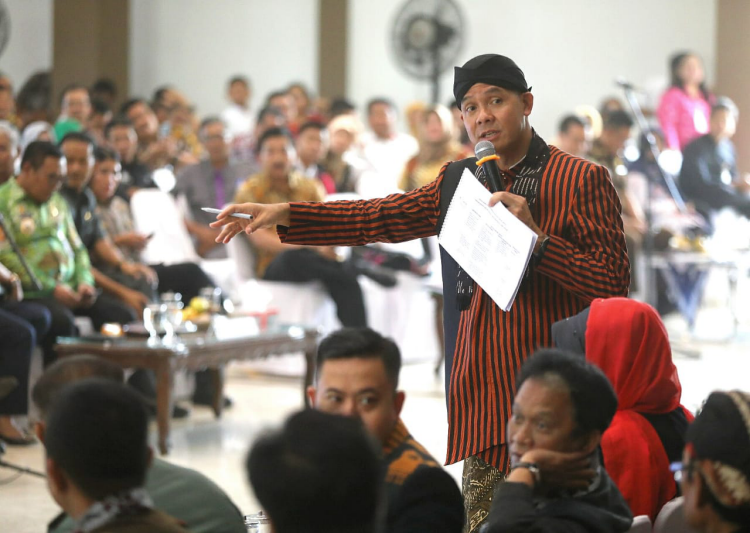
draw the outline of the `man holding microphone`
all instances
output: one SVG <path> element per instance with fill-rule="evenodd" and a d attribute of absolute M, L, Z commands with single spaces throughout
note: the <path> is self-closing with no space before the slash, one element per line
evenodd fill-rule
<path fill-rule="evenodd" d="M 539 237 L 513 307 L 504 313 L 447 253 L 441 249 L 445 306 L 446 361 L 449 378 L 448 399 L 449 430 L 447 464 L 465 460 L 463 488 L 469 532 L 477 530 L 488 514 L 494 488 L 510 470 L 506 433 L 515 391 L 515 377 L 525 359 L 538 347 L 551 346 L 551 323 L 582 311 L 593 299 L 628 295 L 630 271 L 620 212 L 621 206 L 606 169 L 546 145 L 528 122 L 535 100 L 521 70 L 509 57 L 485 53 L 455 68 L 454 93 L 471 142 L 489 141 L 495 149 L 497 170 L 478 168 L 474 157 L 444 165 L 435 181 L 411 192 L 365 201 L 343 201 L 322 203 L 242 204 L 226 207 L 211 226 L 223 228 L 216 242 L 226 242 L 242 231 L 249 234 L 260 228 L 276 226 L 281 242 L 311 245 L 362 245 L 373 242 L 400 242 L 438 234 L 463 170 L 469 168 L 493 192 L 489 205 L 501 202 Z M 236 213 L 253 215 L 251 220 L 232 217 Z"/>

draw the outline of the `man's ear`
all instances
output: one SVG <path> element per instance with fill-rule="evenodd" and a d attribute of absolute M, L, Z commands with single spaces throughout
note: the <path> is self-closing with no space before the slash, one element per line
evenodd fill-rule
<path fill-rule="evenodd" d="M 311 385 L 307 387 L 306 392 L 310 407 L 315 408 L 315 404 L 316 394 L 317 391 L 315 386 Z"/>
<path fill-rule="evenodd" d="M 525 117 L 530 115 L 533 108 L 534 100 L 534 95 L 530 92 L 525 92 L 520 95 L 523 105 L 524 113 Z"/>
<path fill-rule="evenodd" d="M 45 423 L 41 421 L 36 421 L 34 424 L 34 430 L 35 434 L 40 442 L 44 445 L 45 427 Z"/>
<path fill-rule="evenodd" d="M 404 403 L 405 399 L 405 391 L 397 391 L 395 395 L 394 404 L 394 410 L 397 416 L 400 416 Z"/>

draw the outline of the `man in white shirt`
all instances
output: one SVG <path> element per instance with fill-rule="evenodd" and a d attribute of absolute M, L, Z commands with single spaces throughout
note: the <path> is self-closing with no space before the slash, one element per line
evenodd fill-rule
<path fill-rule="evenodd" d="M 366 177 L 366 182 L 360 184 L 360 193 L 366 196 L 382 196 L 398 191 L 397 183 L 407 161 L 418 152 L 418 143 L 413 136 L 396 131 L 397 116 L 396 109 L 392 102 L 384 98 L 374 98 L 368 104 L 368 121 L 371 131 L 364 133 L 361 139 L 362 155 L 375 173 Z"/>
<path fill-rule="evenodd" d="M 227 133 L 232 137 L 252 134 L 254 123 L 254 119 L 249 105 L 249 101 L 251 97 L 251 89 L 249 80 L 245 76 L 237 75 L 230 79 L 227 86 L 227 94 L 231 103 L 221 114 L 221 118 L 227 127 Z"/>

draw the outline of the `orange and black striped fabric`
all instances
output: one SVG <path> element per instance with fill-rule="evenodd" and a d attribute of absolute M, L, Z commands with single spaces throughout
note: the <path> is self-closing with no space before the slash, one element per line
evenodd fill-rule
<path fill-rule="evenodd" d="M 537 348 L 551 345 L 551 326 L 555 321 L 574 315 L 588 306 L 593 299 L 627 295 L 630 279 L 630 271 L 620 211 L 621 205 L 605 168 L 550 147 L 550 157 L 542 177 L 533 214 L 538 225 L 550 238 L 545 254 L 527 275 L 510 312 L 503 312 L 478 286 L 468 309 L 461 314 L 448 398 L 449 434 L 446 464 L 452 464 L 475 454 L 503 471 L 507 471 L 506 423 L 510 418 L 516 376 L 524 360 Z M 374 242 L 398 242 L 435 235 L 440 208 L 440 196 L 446 165 L 436 180 L 416 190 L 373 200 L 291 204 L 290 227 L 278 227 L 281 240 L 288 243 L 319 245 L 361 245 Z M 505 173 L 508 190 L 512 184 L 514 172 Z M 444 291 L 455 290 L 454 284 L 447 284 Z"/>

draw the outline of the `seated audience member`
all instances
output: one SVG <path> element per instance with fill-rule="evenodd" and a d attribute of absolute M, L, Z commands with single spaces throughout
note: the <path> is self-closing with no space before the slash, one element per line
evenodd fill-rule
<path fill-rule="evenodd" d="M 94 140 L 95 144 L 100 145 L 105 143 L 104 129 L 107 124 L 111 121 L 113 117 L 111 109 L 108 104 L 100 100 L 94 99 L 91 103 L 91 112 L 87 123 L 86 130 L 88 134 Z"/>
<path fill-rule="evenodd" d="M 69 120 L 73 120 L 77 122 L 81 130 L 87 127 L 92 108 L 88 89 L 84 86 L 77 84 L 71 84 L 63 89 L 61 96 L 61 112 L 57 122 L 58 124 Z"/>
<path fill-rule="evenodd" d="M 449 110 L 441 105 L 434 105 L 425 109 L 421 116 L 421 120 L 418 125 L 419 143 L 419 152 L 409 160 L 402 171 L 398 187 L 406 192 L 423 186 L 435 180 L 445 162 L 459 160 L 473 155 L 453 140 L 452 129 L 452 117 Z"/>
<path fill-rule="evenodd" d="M 47 486 L 52 497 L 75 522 L 75 530 L 95 533 L 137 531 L 174 533 L 186 531 L 176 519 L 153 507 L 153 502 L 144 487 L 147 471 L 152 458 L 152 452 L 148 444 L 148 416 L 144 406 L 137 394 L 125 386 L 104 380 L 87 380 L 69 386 L 58 394 L 45 417 L 43 436 L 46 454 Z"/>
<path fill-rule="evenodd" d="M 28 388 L 32 354 L 35 346 L 43 340 L 50 328 L 51 318 L 49 311 L 44 307 L 37 304 L 23 302 L 23 291 L 20 278 L 0 263 L 0 286 L 2 290 L 0 297 L 0 368 L 0 406 L 0 440 L 11 445 L 25 445 L 34 443 L 35 439 L 16 421 L 15 416 L 24 416 L 28 414 Z M 0 242 L 4 238 L 0 233 Z"/>
<path fill-rule="evenodd" d="M 710 221 L 714 213 L 724 208 L 731 208 L 746 217 L 750 217 L 750 184 L 740 176 L 737 167 L 735 148 L 731 140 L 735 133 L 738 116 L 738 110 L 734 103 L 727 98 L 719 98 L 712 107 L 708 133 L 689 143 L 683 150 L 683 160 L 679 178 L 679 185 L 687 200 L 694 202 L 698 211 Z"/>
<path fill-rule="evenodd" d="M 118 183 L 118 164 L 115 153 L 107 148 L 97 147 L 94 151 L 94 164 L 90 188 L 97 202 L 96 213 L 106 233 L 121 253 L 129 261 L 141 263 L 140 252 L 148 241 L 148 236 L 135 232 L 133 219 L 128 204 L 114 193 Z M 168 265 L 163 264 L 149 265 L 155 271 L 158 280 L 157 289 L 158 293 L 179 292 L 187 304 L 194 297 L 198 296 L 203 288 L 214 287 L 214 283 L 196 263 L 176 263 Z"/>
<path fill-rule="evenodd" d="M 397 115 L 395 106 L 391 101 L 385 98 L 374 98 L 367 105 L 367 115 L 370 131 L 363 134 L 361 138 L 361 155 L 375 173 L 367 180 L 376 182 L 367 184 L 366 188 L 369 192 L 368 196 L 382 196 L 398 191 L 398 182 L 406 163 L 418 152 L 419 147 L 415 138 L 397 130 Z"/>
<path fill-rule="evenodd" d="M 554 324 L 552 330 L 556 346 L 581 355 L 602 370 L 613 386 L 618 398 L 618 410 L 601 440 L 605 468 L 625 498 L 634 515 L 648 515 L 653 521 L 664 504 L 678 495 L 669 464 L 680 461 L 688 423 L 694 417 L 680 404 L 681 385 L 672 356 L 667 332 L 656 311 L 648 304 L 624 298 L 594 299 L 590 308 L 577 315 Z"/>
<path fill-rule="evenodd" d="M 326 129 L 324 125 L 318 122 L 310 121 L 305 123 L 300 127 L 295 144 L 297 158 L 295 166 L 295 170 L 305 177 L 315 180 L 322 186 L 327 194 L 332 194 L 336 192 L 336 185 L 332 177 L 324 168 L 321 163 L 327 147 Z"/>
<path fill-rule="evenodd" d="M 100 78 L 92 84 L 89 90 L 90 96 L 92 100 L 99 100 L 105 103 L 111 108 L 113 108 L 116 102 L 118 93 L 117 86 L 113 80 L 105 77 L 106 78 Z"/>
<path fill-rule="evenodd" d="M 76 230 L 67 202 L 56 192 L 62 181 L 60 169 L 62 153 L 49 142 L 36 141 L 30 144 L 23 154 L 20 174 L 0 187 L 0 211 L 6 215 L 6 227 L 15 239 L 31 270 L 41 285 L 40 289 L 36 288 L 6 239 L 0 240 L 0 261 L 19 276 L 27 299 L 47 307 L 52 316 L 51 329 L 44 342 L 45 365 L 51 363 L 56 356 L 52 347 L 57 336 L 71 336 L 75 334 L 74 314 L 89 317 L 97 330 L 104 323 L 123 319 L 123 307 L 106 295 L 97 296 L 87 251 Z"/>
<path fill-rule="evenodd" d="M 0 121 L 0 184 L 7 182 L 14 174 L 14 166 L 15 160 L 18 154 L 19 138 L 17 130 L 8 121 Z"/>
<path fill-rule="evenodd" d="M 382 446 L 386 468 L 385 489 L 387 512 L 387 531 L 391 533 L 423 531 L 438 532 L 460 532 L 463 524 L 463 502 L 455 481 L 409 432 L 400 417 L 405 398 L 404 392 L 397 389 L 401 360 L 399 350 L 394 342 L 367 328 L 345 328 L 326 337 L 319 346 L 316 363 L 316 383 L 308 389 L 308 395 L 314 408 L 326 412 L 360 419 L 370 433 Z"/>
<path fill-rule="evenodd" d="M 156 117 L 160 126 L 169 121 L 169 113 L 179 97 L 179 92 L 173 87 L 169 85 L 163 85 L 155 89 L 152 95 L 150 106 Z"/>
<path fill-rule="evenodd" d="M 197 471 L 179 466 L 154 457 L 146 475 L 145 489 L 154 502 L 154 507 L 183 521 L 192 533 L 244 533 L 244 525 L 241 514 L 226 494 L 209 479 Z M 42 418 L 51 408 L 61 391 L 67 386 L 88 378 L 97 378 L 118 384 L 123 382 L 124 374 L 122 369 L 113 363 L 97 357 L 81 355 L 63 358 L 47 368 L 33 388 L 32 399 Z M 56 519 L 48 533 L 69 533 L 75 528 L 74 520 L 66 513 Z M 39 422 L 35 428 L 40 440 L 44 443 L 44 422 Z"/>
<path fill-rule="evenodd" d="M 27 125 L 22 132 L 20 140 L 19 155 L 22 156 L 26 148 L 31 142 L 38 141 L 56 142 L 55 132 L 52 126 L 47 121 L 36 121 Z"/>
<path fill-rule="evenodd" d="M 259 111 L 252 135 L 248 136 L 235 137 L 232 141 L 231 148 L 231 159 L 250 165 L 252 175 L 260 170 L 260 165 L 257 158 L 257 151 L 258 141 L 265 131 L 271 128 L 285 128 L 286 124 L 286 119 L 283 113 L 279 109 L 272 107 L 264 107 Z"/>
<path fill-rule="evenodd" d="M 558 138 L 557 147 L 566 152 L 581 158 L 585 158 L 589 150 L 589 143 L 588 134 L 586 124 L 583 119 L 575 115 L 566 115 L 561 121 L 558 128 Z"/>
<path fill-rule="evenodd" d="M 750 394 L 740 391 L 726 392 L 715 392 L 710 395 L 688 430 L 680 475 L 682 492 L 684 496 L 683 511 L 687 524 L 701 533 L 718 532 L 750 532 Z"/>
<path fill-rule="evenodd" d="M 631 527 L 632 515 L 622 495 L 599 462 L 597 447 L 617 408 L 617 398 L 609 382 L 599 369 L 577 356 L 556 350 L 544 350 L 538 352 L 524 363 L 516 383 L 517 389 L 507 436 L 511 458 L 511 472 L 495 493 L 487 523 L 480 531 L 484 533 L 504 532 L 625 532 Z"/>
<path fill-rule="evenodd" d="M 296 82 L 289 85 L 287 89 L 287 94 L 291 96 L 295 107 L 296 116 L 298 124 L 303 124 L 310 121 L 318 122 L 322 122 L 323 117 L 316 115 L 313 106 L 313 102 L 309 90 L 300 82 Z"/>
<path fill-rule="evenodd" d="M 304 247 L 287 245 L 280 242 L 274 229 L 260 229 L 247 237 L 256 252 L 256 272 L 258 277 L 271 281 L 301 282 L 317 280 L 321 281 L 336 304 L 338 318 L 344 326 L 366 326 L 366 315 L 363 296 L 355 273 L 349 271 L 339 260 L 332 247 Z M 262 167 L 262 172 L 251 177 L 240 186 L 234 200 L 235 203 L 252 202 L 267 204 L 294 201 L 322 201 L 323 194 L 319 184 L 292 172 L 291 158 L 293 154 L 292 141 L 284 130 L 274 128 L 266 131 L 259 141 L 259 154 Z"/>
<path fill-rule="evenodd" d="M 136 191 L 142 188 L 156 188 L 151 171 L 148 166 L 138 161 L 136 155 L 138 148 L 138 138 L 134 126 L 126 116 L 116 117 L 105 126 L 104 133 L 107 146 L 116 151 L 119 156 L 122 173 L 122 179 L 117 191 L 118 196 L 128 201 Z"/>
<path fill-rule="evenodd" d="M 19 130 L 23 131 L 27 125 L 37 121 L 51 122 L 53 119 L 52 109 L 53 105 L 52 101 L 51 90 L 52 82 L 50 73 L 46 71 L 40 71 L 31 75 L 21 87 L 16 96 L 16 112 Z"/>
<path fill-rule="evenodd" d="M 285 122 L 285 127 L 289 130 L 293 137 L 296 137 L 299 129 L 299 117 L 297 114 L 297 106 L 293 96 L 285 90 L 273 92 L 267 96 L 266 107 L 276 108 L 283 114 Z"/>
<path fill-rule="evenodd" d="M 404 116 L 408 129 L 408 133 L 414 138 L 419 140 L 421 134 L 422 124 L 424 120 L 424 116 L 428 106 L 425 102 L 419 101 L 413 101 L 404 107 Z"/>
<path fill-rule="evenodd" d="M 331 120 L 328 125 L 329 148 L 323 162 L 323 166 L 332 175 L 337 193 L 357 192 L 360 178 L 365 170 L 367 165 L 357 154 L 355 149 L 362 127 L 357 117 L 347 113 L 342 113 Z"/>
<path fill-rule="evenodd" d="M 624 111 L 612 111 L 604 116 L 602 133 L 593 143 L 587 157 L 590 160 L 607 168 L 620 198 L 622 205 L 622 215 L 626 236 L 629 240 L 629 251 L 633 250 L 632 244 L 639 244 L 646 229 L 642 208 L 628 192 L 627 173 L 627 168 L 621 154 L 626 142 L 629 138 L 633 122 L 632 118 Z"/>
<path fill-rule="evenodd" d="M 150 171 L 170 165 L 176 169 L 182 166 L 194 164 L 195 160 L 194 156 L 184 150 L 180 150 L 174 140 L 168 135 L 160 134 L 159 120 L 152 109 L 144 99 L 134 98 L 124 103 L 120 109 L 120 113 L 128 118 L 132 123 L 138 138 L 138 146 L 134 160 L 148 167 Z"/>
<path fill-rule="evenodd" d="M 278 533 L 375 533 L 381 532 L 381 466 L 377 446 L 358 421 L 310 410 L 305 410 L 289 416 L 282 429 L 261 437 L 253 444 L 247 458 L 246 467 L 250 483 L 271 524 L 271 531 Z"/>
<path fill-rule="evenodd" d="M 89 137 L 84 134 L 75 132 L 67 134 L 59 143 L 66 161 L 66 170 L 63 184 L 60 193 L 67 201 L 78 233 L 91 258 L 93 275 L 96 283 L 118 304 L 122 314 L 116 322 L 123 324 L 137 320 L 150 299 L 155 297 L 155 288 L 158 281 L 156 274 L 152 269 L 140 263 L 128 260 L 113 243 L 102 226 L 96 211 L 96 198 L 88 186 L 91 178 L 94 164 L 93 143 Z"/>
<path fill-rule="evenodd" d="M 5 72 L 0 71 L 0 121 L 6 121 L 15 127 L 21 124 L 15 114 L 15 108 L 16 104 L 13 89 L 13 85 L 11 80 Z"/>
<path fill-rule="evenodd" d="M 182 94 L 175 91 L 171 106 L 168 109 L 168 121 L 161 123 L 161 128 L 169 131 L 168 135 L 176 145 L 178 152 L 184 155 L 183 160 L 179 161 L 179 165 L 172 165 L 178 168 L 185 165 L 198 163 L 202 154 L 202 147 L 195 132 L 197 126 L 193 112 L 193 107 L 187 98 Z"/>
<path fill-rule="evenodd" d="M 344 115 L 356 116 L 356 107 L 352 102 L 342 97 L 335 97 L 330 103 L 327 114 L 328 122 L 339 116 Z"/>
<path fill-rule="evenodd" d="M 178 197 L 185 197 L 190 216 L 184 220 L 188 231 L 195 241 L 197 253 L 202 257 L 211 258 L 227 257 L 226 248 L 217 244 L 215 240 L 219 232 L 207 225 L 214 220 L 214 216 L 201 210 L 204 207 L 213 207 L 221 209 L 234 198 L 238 183 L 245 180 L 252 172 L 250 165 L 230 160 L 230 149 L 224 124 L 218 117 L 208 117 L 200 124 L 199 137 L 204 146 L 207 157 L 198 164 L 185 167 L 178 173 L 176 186 L 172 192 Z"/>
<path fill-rule="evenodd" d="M 231 103 L 221 113 L 221 119 L 226 126 L 227 132 L 232 138 L 251 135 L 254 128 L 254 123 L 255 117 L 249 105 L 252 95 L 252 91 L 249 80 L 244 76 L 238 75 L 232 77 L 227 84 L 227 94 L 228 98 Z"/>
<path fill-rule="evenodd" d="M 631 265 L 635 264 L 634 257 L 638 254 L 642 244 L 644 234 L 647 230 L 645 215 L 642 208 L 628 188 L 627 175 L 627 168 L 621 154 L 626 142 L 629 138 L 633 122 L 632 118 L 624 111 L 614 110 L 604 115 L 601 135 L 594 141 L 587 157 L 590 160 L 607 168 L 622 205 L 622 217 L 628 250 L 631 260 Z M 637 290 L 637 284 L 633 282 L 630 290 Z M 631 279 L 636 280 L 636 276 L 632 274 Z"/>

